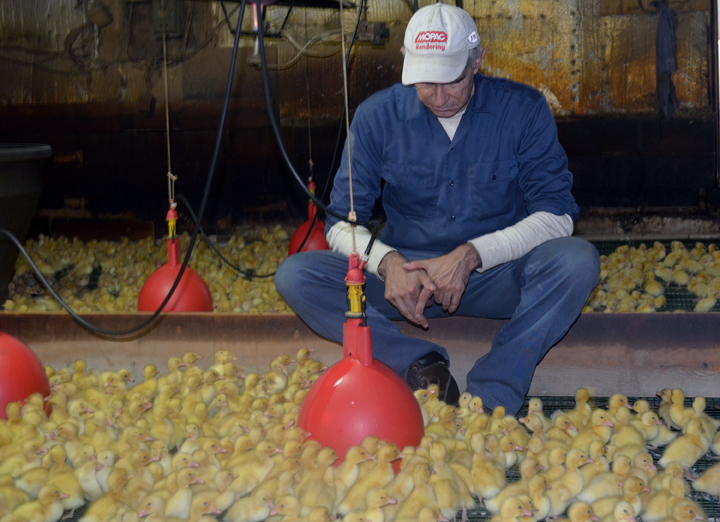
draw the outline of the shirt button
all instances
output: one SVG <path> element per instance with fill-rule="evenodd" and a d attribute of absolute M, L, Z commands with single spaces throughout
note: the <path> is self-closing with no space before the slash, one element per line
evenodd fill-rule
<path fill-rule="evenodd" d="M 454 221 L 456 220 L 456 216 L 452 215 L 451 217 L 450 215 L 450 221 Z"/>
<path fill-rule="evenodd" d="M 453 182 L 452 180 L 448 182 L 448 185 L 452 187 L 453 185 L 454 187 L 454 180 Z"/>

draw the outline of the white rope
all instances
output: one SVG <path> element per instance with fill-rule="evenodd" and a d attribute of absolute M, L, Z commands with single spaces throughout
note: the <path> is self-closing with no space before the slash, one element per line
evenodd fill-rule
<path fill-rule="evenodd" d="M 340 13 L 342 60 L 345 110 L 345 120 L 347 140 L 346 141 L 347 145 L 348 165 L 349 186 L 350 206 L 349 219 L 356 221 L 357 218 L 354 209 L 353 185 L 352 181 L 351 140 L 349 125 L 349 106 L 348 83 L 345 44 L 344 21 L 343 0 L 338 0 L 340 5 Z M 355 230 L 355 225 L 351 226 L 353 248 L 352 252 L 357 253 Z"/>
<path fill-rule="evenodd" d="M 165 0 L 162 0 L 161 2 L 163 39 L 163 61 L 164 71 L 163 70 L 164 79 L 165 109 L 166 137 L 168 172 L 167 170 L 168 184 L 168 195 L 170 204 L 174 204 L 175 194 L 175 182 L 178 178 L 172 174 L 171 161 L 170 129 L 169 122 L 169 98 L 168 79 L 167 58 L 166 39 L 165 22 L 167 15 L 165 8 Z"/>

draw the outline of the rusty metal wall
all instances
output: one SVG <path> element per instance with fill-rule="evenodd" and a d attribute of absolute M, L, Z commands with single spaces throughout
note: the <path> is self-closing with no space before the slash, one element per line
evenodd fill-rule
<path fill-rule="evenodd" d="M 557 116 L 618 115 L 652 114 L 655 110 L 655 39 L 657 16 L 649 2 L 631 3 L 622 0 L 464 0 L 464 6 L 477 21 L 483 44 L 489 48 L 483 72 L 526 82 L 543 91 Z M 150 1 L 103 0 L 114 20 L 104 28 L 87 30 L 73 40 L 75 55 L 67 53 L 68 36 L 88 21 L 89 0 L 6 0 L 0 4 L 0 106 L 119 102 L 133 107 L 164 101 L 160 62 L 161 47 L 150 26 Z M 274 59 L 272 75 L 278 109 L 284 124 L 338 119 L 343 107 L 343 87 L 339 36 L 340 14 L 337 9 L 293 9 L 282 38 L 268 38 L 266 42 Z M 171 40 L 168 51 L 173 59 L 169 73 L 171 102 L 219 98 L 231 40 L 217 3 L 185 1 L 185 36 Z M 391 36 L 382 48 L 361 42 L 354 48 L 349 75 L 350 110 L 371 93 L 400 79 L 402 34 L 413 11 L 406 0 L 368 0 L 367 21 L 387 23 Z M 671 2 L 677 9 L 676 37 L 679 69 L 674 78 L 681 111 L 709 112 L 708 94 L 709 60 L 709 0 Z M 246 79 L 235 96 L 257 98 L 261 91 L 258 70 L 243 60 L 239 76 Z M 266 18 L 271 30 L 279 30 L 288 8 L 270 5 Z M 351 30 L 357 10 L 348 8 L 343 12 L 346 32 Z M 253 38 L 242 38 L 243 58 L 252 56 Z M 251 31 L 251 13 L 248 9 L 243 29 Z M 204 74 L 209 67 L 216 73 Z"/>

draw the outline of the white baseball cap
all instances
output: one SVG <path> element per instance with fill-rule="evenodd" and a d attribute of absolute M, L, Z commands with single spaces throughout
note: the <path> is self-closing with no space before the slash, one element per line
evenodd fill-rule
<path fill-rule="evenodd" d="M 469 50 L 478 46 L 479 42 L 476 23 L 466 10 L 448 4 L 436 3 L 419 9 L 412 17 L 406 29 L 404 40 L 404 61 L 402 73 L 402 84 L 407 85 L 418 83 L 448 83 L 457 79 L 467 64 Z"/>

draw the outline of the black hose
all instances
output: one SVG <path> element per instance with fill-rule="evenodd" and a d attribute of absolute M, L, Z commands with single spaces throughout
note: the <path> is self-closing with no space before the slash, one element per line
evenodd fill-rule
<path fill-rule="evenodd" d="M 253 269 L 246 269 L 244 270 L 237 266 L 236 266 L 226 258 L 223 255 L 210 240 L 201 226 L 200 232 L 213 252 L 225 263 L 231 268 L 238 272 L 242 277 L 248 280 L 267 278 L 273 277 L 276 272 L 274 272 L 267 274 L 256 274 Z M 176 199 L 184 204 L 194 222 L 198 223 L 197 218 L 189 202 L 185 196 L 181 194 L 176 195 Z"/>
<path fill-rule="evenodd" d="M 330 171 L 326 180 L 320 197 L 320 201 L 325 201 L 325 196 L 332 180 L 334 179 L 333 173 L 336 159 L 341 140 L 343 128 L 343 124 L 345 121 L 345 105 L 343 102 L 342 110 L 340 117 L 340 127 L 338 130 L 338 135 L 335 141 L 335 148 L 333 151 L 333 156 L 330 162 Z M 355 28 L 351 37 L 348 46 L 347 54 L 345 54 L 345 68 L 350 69 L 350 53 L 357 37 L 358 30 L 360 26 L 360 17 L 366 0 L 360 0 L 360 4 L 358 7 L 358 14 L 355 20 Z M 307 232 L 304 237 L 297 251 L 301 252 L 312 232 L 318 219 L 318 212 L 315 212 Z M 308 113 L 308 118 L 311 116 Z"/>
<path fill-rule="evenodd" d="M 358 225 L 363 226 L 368 229 L 372 229 L 381 225 L 378 221 L 370 221 L 352 220 L 328 207 L 310 191 L 293 165 L 285 148 L 275 116 L 270 95 L 269 80 L 264 44 L 264 37 L 261 25 L 257 32 L 259 40 L 259 50 L 261 61 L 264 88 L 264 92 L 270 123 L 276 138 L 282 156 L 291 173 L 310 199 L 321 209 L 329 215 L 353 225 Z M 258 20 L 262 21 L 262 7 L 260 2 L 256 2 L 255 7 Z"/>
<path fill-rule="evenodd" d="M 233 45 L 233 49 L 224 102 L 214 151 L 196 223 L 192 233 L 189 245 L 179 272 L 165 299 L 151 317 L 134 327 L 124 330 L 109 330 L 91 324 L 82 318 L 67 305 L 54 290 L 50 284 L 41 273 L 32 259 L 14 235 L 5 229 L 0 229 L 0 235 L 6 236 L 19 250 L 31 266 L 43 285 L 47 288 L 50 293 L 70 315 L 86 329 L 104 335 L 112 337 L 127 336 L 140 331 L 152 323 L 160 314 L 169 301 L 177 288 L 188 265 L 195 242 L 200 229 L 200 221 L 204 214 L 210 189 L 215 171 L 224 129 L 225 122 L 229 104 L 239 44 L 240 31 L 237 29 Z M 242 0 L 238 21 L 238 29 L 241 23 L 247 0 Z"/>

